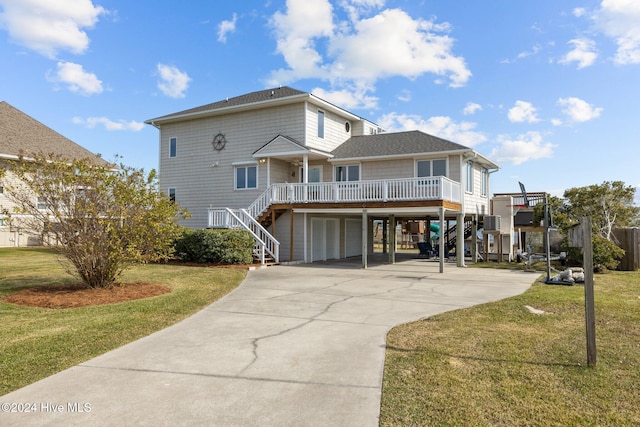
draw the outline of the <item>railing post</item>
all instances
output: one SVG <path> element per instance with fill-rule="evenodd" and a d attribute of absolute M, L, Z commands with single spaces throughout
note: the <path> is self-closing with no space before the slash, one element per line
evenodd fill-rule
<path fill-rule="evenodd" d="M 383 181 L 383 201 L 386 202 L 387 202 L 388 198 L 388 188 L 389 182 L 387 181 Z"/>

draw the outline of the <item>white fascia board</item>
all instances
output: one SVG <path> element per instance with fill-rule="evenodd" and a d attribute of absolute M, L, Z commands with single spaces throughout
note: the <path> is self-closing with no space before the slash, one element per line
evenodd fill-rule
<path fill-rule="evenodd" d="M 393 155 L 375 156 L 343 158 L 328 160 L 333 163 L 352 162 L 387 160 L 413 158 L 422 158 L 427 159 L 434 158 L 447 157 L 451 155 L 466 153 L 473 150 L 456 150 L 452 151 L 430 152 L 424 152 L 401 154 Z"/>
<path fill-rule="evenodd" d="M 312 154 L 329 159 L 330 159 L 334 156 L 332 154 L 320 151 L 318 150 L 309 149 L 305 150 L 301 150 L 281 152 L 265 153 L 264 154 L 259 152 L 254 153 L 252 157 L 259 158 L 275 158 L 283 156 L 295 156 L 307 154 Z"/>
<path fill-rule="evenodd" d="M 362 118 L 352 113 L 326 101 L 310 93 L 310 102 L 315 105 L 321 107 L 321 109 L 329 111 L 344 117 L 351 120 L 356 121 L 363 120 Z"/>
<path fill-rule="evenodd" d="M 328 161 L 334 163 L 372 161 L 387 160 L 412 158 L 419 159 L 426 159 L 443 157 L 447 157 L 451 155 L 462 155 L 470 153 L 474 155 L 469 156 L 469 159 L 479 159 L 480 163 L 485 164 L 490 169 L 500 169 L 500 166 L 479 153 L 471 149 L 466 149 L 464 150 L 459 150 L 435 152 L 409 153 L 405 154 L 378 156 L 359 157 L 347 158 L 331 159 Z"/>
<path fill-rule="evenodd" d="M 151 119 L 143 122 L 157 127 L 163 124 L 170 123 L 187 119 L 192 119 L 222 115 L 234 112 L 238 112 L 262 108 L 268 105 L 276 106 L 279 105 L 284 105 L 308 99 L 309 95 L 305 93 L 277 99 L 272 99 L 228 107 L 224 107 L 215 109 L 182 114 L 177 116 L 172 116 L 165 119 L 159 118 Z"/>

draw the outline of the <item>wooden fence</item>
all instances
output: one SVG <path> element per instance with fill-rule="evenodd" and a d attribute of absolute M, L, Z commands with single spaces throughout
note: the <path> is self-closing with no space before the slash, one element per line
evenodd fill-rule
<path fill-rule="evenodd" d="M 640 269 L 640 228 L 622 228 L 613 230 L 614 235 L 618 242 L 618 246 L 625 250 L 625 255 L 620 264 L 618 269 L 622 271 L 635 271 Z"/>

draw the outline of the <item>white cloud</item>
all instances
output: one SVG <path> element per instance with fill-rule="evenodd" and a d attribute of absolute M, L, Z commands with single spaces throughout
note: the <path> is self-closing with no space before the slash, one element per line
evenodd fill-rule
<path fill-rule="evenodd" d="M 640 3 L 636 0 L 602 0 L 600 9 L 596 12 L 594 18 L 597 25 L 606 35 L 614 39 L 618 47 L 618 49 L 613 61 L 621 65 L 640 63 Z"/>
<path fill-rule="evenodd" d="M 529 56 L 535 55 L 541 51 L 542 50 L 542 46 L 538 44 L 535 44 L 530 51 L 524 51 L 518 54 L 517 57 L 519 59 L 525 58 Z"/>
<path fill-rule="evenodd" d="M 475 130 L 477 124 L 472 122 L 456 122 L 449 117 L 443 116 L 435 116 L 425 120 L 421 117 L 417 115 L 409 115 L 405 114 L 389 113 L 378 119 L 378 124 L 383 128 L 390 132 L 410 130 L 417 130 L 464 145 L 468 147 L 472 147 L 488 140 L 485 135 Z"/>
<path fill-rule="evenodd" d="M 586 38 L 579 38 L 568 41 L 570 42 L 567 43 L 573 45 L 573 49 L 557 62 L 564 64 L 569 64 L 573 62 L 577 62 L 579 70 L 580 69 L 593 65 L 598 55 L 596 52 L 594 41 Z"/>
<path fill-rule="evenodd" d="M 89 117 L 85 119 L 78 117 L 74 117 L 72 120 L 74 124 L 82 125 L 88 128 L 94 128 L 98 125 L 102 125 L 107 131 L 139 131 L 144 128 L 144 124 L 141 122 L 120 120 L 116 122 L 111 120 L 106 117 Z"/>
<path fill-rule="evenodd" d="M 360 18 L 360 14 L 381 6 L 384 2 L 374 1 L 344 1 L 339 4 L 357 11 L 349 21 L 334 22 L 335 17 L 331 3 L 327 0 L 288 0 L 286 12 L 274 14 L 271 21 L 277 41 L 277 52 L 283 55 L 288 68 L 276 70 L 271 75 L 270 84 L 286 83 L 305 78 L 318 78 L 339 82 L 363 82 L 372 86 L 378 79 L 394 76 L 402 76 L 412 79 L 429 73 L 448 78 L 450 87 L 464 86 L 471 75 L 463 58 L 452 54 L 453 39 L 448 36 L 449 25 L 413 18 L 400 9 L 387 9 L 373 16 Z"/>
<path fill-rule="evenodd" d="M 400 94 L 397 97 L 397 99 L 403 102 L 410 102 L 412 99 L 412 93 L 408 90 L 402 90 Z"/>
<path fill-rule="evenodd" d="M 227 39 L 227 34 L 235 32 L 237 20 L 237 13 L 233 13 L 232 20 L 224 20 L 219 24 L 218 29 L 218 41 L 222 43 L 226 43 Z"/>
<path fill-rule="evenodd" d="M 579 17 L 577 18 L 584 16 L 586 13 L 586 9 L 584 8 L 578 7 L 573 9 L 572 13 L 575 17 Z"/>
<path fill-rule="evenodd" d="M 553 156 L 554 149 L 556 146 L 548 142 L 544 142 L 541 133 L 532 131 L 514 138 L 502 134 L 498 139 L 500 146 L 493 149 L 489 157 L 500 163 L 510 163 L 516 165 L 532 160 L 538 160 L 544 158 L 549 158 Z"/>
<path fill-rule="evenodd" d="M 328 91 L 321 88 L 314 88 L 311 92 L 318 97 L 324 100 L 347 109 L 373 109 L 377 108 L 379 98 L 373 96 L 367 95 L 368 88 L 363 88 L 347 89 Z"/>
<path fill-rule="evenodd" d="M 17 43 L 50 58 L 55 58 L 58 51 L 62 50 L 77 54 L 83 54 L 89 46 L 89 38 L 83 29 L 93 28 L 100 16 L 107 13 L 105 9 L 100 6 L 94 6 L 91 0 L 75 0 L 71 6 L 67 0 L 0 0 L 0 4 L 4 9 L 0 16 L 0 27 L 6 28 L 12 40 Z"/>
<path fill-rule="evenodd" d="M 385 4 L 385 0 L 340 0 L 340 6 L 346 10 L 349 16 L 351 21 L 354 22 L 358 20 L 361 14 L 370 12 L 373 10 L 382 8 Z"/>
<path fill-rule="evenodd" d="M 334 30 L 333 21 L 333 8 L 327 0 L 287 0 L 287 13 L 276 12 L 271 19 L 271 24 L 275 30 L 277 41 L 277 52 L 283 55 L 285 61 L 290 68 L 286 70 L 282 69 L 274 72 L 272 77 L 276 82 L 283 83 L 302 78 L 327 77 L 326 71 L 321 68 L 323 58 L 317 51 L 315 45 L 316 39 L 332 36 Z"/>
<path fill-rule="evenodd" d="M 532 123 L 540 121 L 536 114 L 536 109 L 531 103 L 524 101 L 518 100 L 515 104 L 508 112 L 508 117 L 511 122 L 525 122 Z"/>
<path fill-rule="evenodd" d="M 72 92 L 87 96 L 102 93 L 103 91 L 102 81 L 98 79 L 96 75 L 85 71 L 82 65 L 69 62 L 57 62 L 57 71 L 54 76 L 48 75 L 48 80 L 56 83 L 60 83 L 66 85 L 68 89 Z"/>
<path fill-rule="evenodd" d="M 558 104 L 563 107 L 563 113 L 570 117 L 574 122 L 584 122 L 589 121 L 600 116 L 603 109 L 601 108 L 597 108 L 583 100 L 576 97 L 570 97 L 566 98 L 561 98 L 558 100 Z"/>
<path fill-rule="evenodd" d="M 473 102 L 468 102 L 465 107 L 463 111 L 464 116 L 465 115 L 472 115 L 479 111 L 483 109 L 481 105 Z"/>
<path fill-rule="evenodd" d="M 191 79 L 186 72 L 180 71 L 177 67 L 163 64 L 157 64 L 157 69 L 160 79 L 158 83 L 158 88 L 166 95 L 173 98 L 181 98 L 185 97 L 185 93 L 188 88 Z"/>

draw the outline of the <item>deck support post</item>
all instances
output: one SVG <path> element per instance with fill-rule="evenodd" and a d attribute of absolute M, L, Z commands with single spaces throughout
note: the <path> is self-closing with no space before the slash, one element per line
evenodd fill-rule
<path fill-rule="evenodd" d="M 444 273 L 445 246 L 444 236 L 445 230 L 444 207 L 439 207 L 439 225 L 440 229 L 439 248 L 439 273 Z"/>
<path fill-rule="evenodd" d="M 367 269 L 368 265 L 367 264 L 368 236 L 368 219 L 367 210 L 363 208 L 362 213 L 362 268 Z"/>
<path fill-rule="evenodd" d="M 464 238 L 464 234 L 465 226 L 464 217 L 465 217 L 463 213 L 458 213 L 456 217 L 456 224 L 457 222 L 456 231 L 456 261 L 457 267 L 466 267 L 465 263 Z"/>
<path fill-rule="evenodd" d="M 389 217 L 389 264 L 395 264 L 396 260 L 396 222 L 395 215 L 391 214 Z"/>

